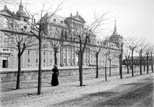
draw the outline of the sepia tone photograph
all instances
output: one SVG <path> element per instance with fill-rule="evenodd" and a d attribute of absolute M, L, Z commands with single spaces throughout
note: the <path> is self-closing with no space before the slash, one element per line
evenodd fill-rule
<path fill-rule="evenodd" d="M 0 0 L 0 107 L 154 107 L 154 73 L 153 69 L 154 65 L 154 0 Z"/>

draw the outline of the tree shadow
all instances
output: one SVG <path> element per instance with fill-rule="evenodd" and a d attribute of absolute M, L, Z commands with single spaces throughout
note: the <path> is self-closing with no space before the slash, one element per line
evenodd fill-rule
<path fill-rule="evenodd" d="M 151 92 L 152 94 L 153 88 L 153 87 L 151 83 L 150 84 L 144 85 L 141 87 L 126 93 L 118 96 L 116 96 L 104 102 L 100 102 L 94 105 L 97 107 L 103 107 L 101 106 L 110 107 L 123 107 L 128 106 L 126 107 L 130 106 L 131 107 L 134 103 L 139 101 L 145 98 L 147 94 L 148 96 Z M 133 84 L 125 84 L 128 85 L 135 85 L 134 87 L 136 87 L 136 85 L 140 85 L 143 83 L 140 84 L 139 82 L 139 84 L 135 83 L 131 83 Z"/>
<path fill-rule="evenodd" d="M 137 86 L 145 84 L 146 83 L 130 83 L 126 84 L 122 84 L 125 85 L 132 85 L 136 87 Z"/>
<path fill-rule="evenodd" d="M 83 103 L 82 102 L 86 103 L 85 104 L 84 106 L 88 106 L 86 107 L 92 106 L 90 105 L 94 103 L 95 104 L 98 100 L 96 99 L 102 100 L 103 102 L 104 99 L 116 94 L 120 93 L 118 92 L 110 92 L 106 91 L 108 92 L 99 92 L 90 94 L 86 94 L 81 97 L 69 100 L 65 101 L 62 102 L 54 105 L 52 105 L 57 107 L 61 106 L 59 107 L 71 106 L 76 105 L 80 106 L 80 103 L 82 107 L 83 105 L 82 106 Z"/>

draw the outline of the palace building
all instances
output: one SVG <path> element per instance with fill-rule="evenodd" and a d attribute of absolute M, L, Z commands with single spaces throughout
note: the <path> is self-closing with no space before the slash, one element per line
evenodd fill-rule
<path fill-rule="evenodd" d="M 80 16 L 78 12 L 77 11 L 75 15 L 70 14 L 70 16 L 68 17 L 64 17 L 57 15 L 52 16 L 49 21 L 49 23 L 47 29 L 47 36 L 60 39 L 62 37 L 63 40 L 67 40 L 72 41 L 71 43 L 67 42 L 60 42 L 52 40 L 43 40 L 42 45 L 42 67 L 44 68 L 48 68 L 53 67 L 55 59 L 54 58 L 54 48 L 58 49 L 57 50 L 57 65 L 62 67 L 73 66 L 78 66 L 78 56 L 77 52 L 79 47 L 79 45 L 72 42 L 79 41 L 73 33 L 73 31 L 80 31 L 84 30 L 86 21 Z M 12 45 L 12 41 L 14 40 L 13 36 L 9 36 L 7 33 L 0 31 L 0 68 L 17 68 L 18 63 L 17 52 L 17 48 L 16 48 Z M 0 10 L 0 28 L 5 29 L 15 27 L 10 23 L 12 19 L 13 20 L 19 21 L 24 23 L 28 23 L 30 19 L 30 18 L 26 12 L 24 12 L 23 8 L 24 8 L 22 3 L 19 4 L 19 9 L 16 13 L 12 12 L 5 5 L 3 10 Z M 38 60 L 39 62 L 38 56 L 39 52 L 38 51 L 38 46 L 34 46 L 36 47 L 30 47 L 25 50 L 22 56 L 21 61 L 21 67 L 24 68 L 37 68 L 38 66 Z M 112 62 L 113 65 L 119 65 L 118 52 L 117 50 L 113 50 L 105 48 L 103 49 L 102 49 L 99 55 L 99 64 L 100 66 L 104 66 L 105 60 L 107 53 L 109 53 L 108 58 L 109 59 L 113 59 Z M 87 45 L 85 50 L 84 52 L 83 65 L 86 66 L 91 66 L 95 65 L 96 61 L 94 48 L 91 48 L 91 47 Z M 110 47 L 118 49 L 119 43 L 120 45 L 122 41 L 122 37 L 118 34 L 117 35 L 116 25 L 116 21 L 113 33 L 110 38 L 104 45 Z M 87 42 L 90 44 L 95 44 L 100 42 L 96 39 L 96 35 L 91 33 L 90 36 L 90 40 Z M 44 17 L 48 17 L 51 13 L 47 13 Z M 37 40 L 35 40 L 36 42 L 37 44 Z"/>

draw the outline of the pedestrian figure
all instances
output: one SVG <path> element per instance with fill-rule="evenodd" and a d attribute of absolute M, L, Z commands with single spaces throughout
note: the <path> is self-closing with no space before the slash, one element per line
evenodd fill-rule
<path fill-rule="evenodd" d="M 53 74 L 52 75 L 51 85 L 54 86 L 60 85 L 59 84 L 58 78 L 59 74 L 59 71 L 56 65 L 54 65 L 54 68 L 52 70 Z"/>

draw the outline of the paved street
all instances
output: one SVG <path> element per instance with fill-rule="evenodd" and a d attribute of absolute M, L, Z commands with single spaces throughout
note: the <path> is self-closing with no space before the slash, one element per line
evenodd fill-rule
<path fill-rule="evenodd" d="M 1 99 L 2 107 L 35 107 L 70 107 L 74 106 L 81 107 L 85 106 L 86 107 L 103 107 L 101 106 L 110 107 L 152 107 L 153 105 L 153 91 L 154 79 L 153 81 L 154 74 L 151 73 L 147 75 L 144 71 L 144 75 L 140 76 L 139 73 L 135 73 L 137 74 L 132 79 L 131 74 L 124 75 L 123 79 L 119 79 L 118 75 L 110 77 L 109 77 L 107 82 L 104 81 L 104 75 L 100 75 L 100 78 L 96 79 L 94 74 L 86 75 L 84 75 L 84 82 L 85 86 L 81 87 L 79 87 L 79 83 L 80 82 L 76 81 L 78 78 L 78 76 L 62 77 L 59 78 L 61 83 L 60 85 L 56 87 L 52 87 L 49 80 L 48 82 L 45 80 L 43 81 L 42 94 L 39 96 L 36 95 L 37 89 L 36 87 L 37 85 L 36 81 L 31 81 L 31 85 L 30 82 L 25 83 L 25 88 L 22 84 L 22 89 L 18 90 L 14 90 L 6 88 L 7 84 L 4 85 L 1 94 Z"/>

